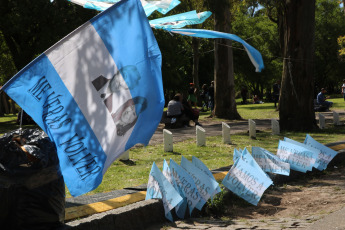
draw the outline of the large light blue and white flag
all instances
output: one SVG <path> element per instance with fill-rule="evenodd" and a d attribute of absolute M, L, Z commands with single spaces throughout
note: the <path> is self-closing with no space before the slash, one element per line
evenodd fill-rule
<path fill-rule="evenodd" d="M 228 173 L 225 177 L 222 182 L 225 187 L 226 187 L 234 193 L 253 205 L 257 205 L 261 198 L 264 192 L 273 182 L 259 166 L 251 161 L 255 161 L 248 156 L 247 157 L 246 161 L 240 157 L 234 164 L 231 168 Z"/>
<path fill-rule="evenodd" d="M 152 166 L 150 174 L 150 178 L 153 178 L 154 183 L 153 188 L 156 188 L 156 183 L 158 186 L 158 191 L 154 193 L 160 193 L 161 195 L 166 217 L 168 219 L 173 222 L 173 218 L 171 212 L 172 209 L 183 200 L 182 198 L 172 185 L 162 173 L 154 162 Z M 149 178 L 148 187 L 148 191 L 152 184 L 150 184 L 150 180 Z M 151 198 L 146 197 L 146 200 Z"/>
<path fill-rule="evenodd" d="M 149 0 L 141 0 L 146 16 L 150 16 L 156 10 L 163 14 L 165 14 L 175 7 L 180 4 L 180 0 L 157 0 L 153 1 Z M 103 11 L 107 9 L 116 3 L 117 3 L 123 0 L 67 0 L 69 1 L 76 4 L 88 9 L 91 9 L 99 11 Z"/>
<path fill-rule="evenodd" d="M 185 169 L 192 177 L 198 189 L 199 193 L 206 202 L 214 193 L 219 185 L 217 181 L 213 179 L 212 179 L 201 170 L 192 163 L 182 156 L 181 163 L 181 167 Z"/>
<path fill-rule="evenodd" d="M 150 22 L 151 27 L 158 29 L 175 28 L 180 28 L 184 27 L 188 25 L 200 24 L 204 22 L 206 19 L 210 17 L 212 13 L 209 11 L 202 12 L 198 13 L 194 10 L 195 11 L 191 11 L 179 14 L 161 18 L 156 19 L 148 21 Z"/>
<path fill-rule="evenodd" d="M 319 164 L 319 159 L 318 159 L 320 154 L 320 150 L 319 150 L 315 148 L 299 142 L 286 137 L 284 137 L 284 141 L 300 146 L 307 149 L 311 152 L 313 153 L 312 158 L 315 159 L 315 163 L 313 165 L 314 168 L 318 168 Z"/>
<path fill-rule="evenodd" d="M 262 58 L 261 53 L 246 42 L 242 39 L 236 35 L 215 31 L 200 29 L 170 29 L 168 28 L 165 30 L 175 33 L 188 36 L 204 38 L 220 38 L 232 40 L 241 43 L 244 47 L 251 61 L 255 67 L 256 68 L 256 72 L 261 72 L 261 71 L 264 67 L 263 59 Z"/>
<path fill-rule="evenodd" d="M 285 162 L 290 164 L 290 169 L 306 173 L 308 171 L 312 171 L 312 168 L 317 160 L 314 157 L 314 153 L 307 149 L 301 146 L 295 144 L 280 140 L 279 143 L 277 152 L 277 156 L 282 160 Z"/>
<path fill-rule="evenodd" d="M 213 175 L 211 171 L 209 169 L 201 160 L 194 156 L 192 158 L 192 163 L 198 168 L 202 171 L 213 180 L 216 181 L 216 180 Z M 217 194 L 221 192 L 221 189 L 219 185 L 218 185 L 216 189 L 212 195 L 211 194 L 211 198 L 212 198 Z"/>
<path fill-rule="evenodd" d="M 171 159 L 170 160 L 170 168 L 176 182 L 180 190 L 179 190 L 183 195 L 183 197 L 186 197 L 190 213 L 191 214 L 193 210 L 193 209 L 198 207 L 199 203 L 203 203 L 202 206 L 204 202 L 198 191 L 198 190 L 192 177 L 179 165 Z"/>
<path fill-rule="evenodd" d="M 116 3 L 122 1 L 120 0 L 115 0 L 111 1 L 109 0 L 105 1 L 93 0 L 67 0 L 73 3 L 85 7 L 83 8 L 91 9 L 99 11 L 103 11 L 114 5 Z"/>
<path fill-rule="evenodd" d="M 103 175 L 111 164 L 124 152 L 137 143 L 148 144 L 159 123 L 164 105 L 161 70 L 161 54 L 157 43 L 140 2 L 136 0 L 123 0 L 84 24 L 38 57 L 18 73 L 7 83 L 3 86 L 3 90 L 23 108 L 48 135 L 51 140 L 55 142 L 64 179 L 72 195 L 78 196 L 94 189 L 101 183 Z"/>
<path fill-rule="evenodd" d="M 180 195 L 183 199 L 175 206 L 175 210 L 178 217 L 182 219 L 184 219 L 187 208 L 187 199 L 183 194 L 183 193 L 179 187 L 178 187 L 173 175 L 172 174 L 169 166 L 165 159 L 164 161 L 163 166 L 163 174 L 171 184 L 172 184 L 176 191 L 178 191 Z"/>
<path fill-rule="evenodd" d="M 337 152 L 334 150 L 318 142 L 314 139 L 308 134 L 307 134 L 305 139 L 304 142 L 305 145 L 318 149 L 320 152 L 318 158 L 318 168 L 319 170 L 323 170 L 327 168 L 327 166 L 332 159 L 337 155 Z"/>
<path fill-rule="evenodd" d="M 258 164 L 263 170 L 263 171 L 278 174 L 289 176 L 290 172 L 290 166 L 288 163 L 284 162 L 279 158 L 278 157 L 267 150 L 259 147 L 252 147 L 252 155 L 255 160 Z"/>

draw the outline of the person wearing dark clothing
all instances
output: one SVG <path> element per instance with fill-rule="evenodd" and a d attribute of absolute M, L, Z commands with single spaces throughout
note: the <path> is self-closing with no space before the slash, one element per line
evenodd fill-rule
<path fill-rule="evenodd" d="M 190 88 L 188 90 L 188 96 L 187 100 L 189 104 L 190 102 L 190 105 L 196 107 L 197 99 L 195 94 L 197 90 L 196 89 L 194 86 L 194 83 L 190 83 Z"/>
<path fill-rule="evenodd" d="M 272 93 L 275 108 L 277 108 L 277 104 L 279 100 L 280 90 L 280 82 L 279 80 L 274 84 L 273 85 L 273 95 Z"/>
<path fill-rule="evenodd" d="M 199 114 L 199 110 L 195 109 L 194 110 L 190 104 L 189 104 L 187 100 L 183 99 L 182 104 L 184 109 L 183 111 L 186 116 L 195 123 L 195 127 L 196 125 L 203 126 L 198 122 Z"/>
<path fill-rule="evenodd" d="M 317 103 L 322 106 L 326 107 L 326 108 L 328 111 L 331 106 L 332 108 L 333 102 L 329 101 L 327 101 L 325 100 L 330 98 L 328 97 L 326 97 L 325 94 L 327 92 L 326 89 L 322 88 L 320 92 L 317 96 Z"/>

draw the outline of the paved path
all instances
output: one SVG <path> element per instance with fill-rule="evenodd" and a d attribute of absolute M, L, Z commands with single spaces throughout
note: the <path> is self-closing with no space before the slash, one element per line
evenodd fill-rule
<path fill-rule="evenodd" d="M 195 138 L 195 132 L 196 134 L 195 126 L 186 128 L 171 129 L 167 129 L 173 133 L 173 142 L 179 142 L 185 140 L 189 138 Z M 222 121 L 209 121 L 203 124 L 203 128 L 204 128 L 206 132 L 206 136 L 217 136 L 222 135 Z M 248 124 L 248 120 L 244 120 L 242 121 L 230 122 L 226 122 L 230 127 L 230 134 L 241 133 L 249 131 Z M 163 143 L 163 135 L 162 133 L 164 128 L 164 124 L 160 124 L 154 135 L 149 143 L 150 145 L 161 144 Z M 256 130 L 266 130 L 271 128 L 271 119 L 259 119 L 255 120 L 256 124 Z"/>
<path fill-rule="evenodd" d="M 237 219 L 233 220 L 205 219 L 198 218 L 197 220 L 192 218 L 184 221 L 176 221 L 170 225 L 166 225 L 164 229 L 157 226 L 153 226 L 145 230 L 165 229 L 172 230 L 188 229 L 209 230 L 248 230 L 252 229 L 261 230 L 267 230 L 290 229 L 305 229 L 313 225 L 313 221 L 314 221 L 320 218 L 319 216 L 312 216 L 298 219 L 292 218 L 266 219 Z M 327 230 L 330 228 L 309 228 L 315 230 Z"/>

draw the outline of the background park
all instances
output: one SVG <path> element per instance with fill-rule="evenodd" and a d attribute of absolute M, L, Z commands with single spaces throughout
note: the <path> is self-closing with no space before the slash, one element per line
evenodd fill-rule
<path fill-rule="evenodd" d="M 130 150 L 130 161 L 115 161 L 104 176 L 102 184 L 88 195 L 147 183 L 151 166 L 154 160 L 161 169 L 164 160 L 170 158 L 178 162 L 183 154 L 188 160 L 193 156 L 199 157 L 211 170 L 232 164 L 233 149 L 255 146 L 259 146 L 275 153 L 279 141 L 285 136 L 298 141 L 303 141 L 307 132 L 322 144 L 344 140 L 344 126 L 327 125 L 326 129 L 318 129 L 314 107 L 314 100 L 321 88 L 326 88 L 333 104 L 332 110 L 343 112 L 345 108 L 345 103 L 341 93 L 342 82 L 345 77 L 345 10 L 341 1 L 329 0 L 303 1 L 269 1 L 209 0 L 205 1 L 191 0 L 184 1 L 171 13 L 174 14 L 195 9 L 199 11 L 209 10 L 213 12 L 212 18 L 193 28 L 202 28 L 236 34 L 257 49 L 262 55 L 266 68 L 260 73 L 256 72 L 242 46 L 234 42 L 221 39 L 212 40 L 174 36 L 162 30 L 153 30 L 161 50 L 163 58 L 162 68 L 165 99 L 167 103 L 176 92 L 187 94 L 189 83 L 193 82 L 199 91 L 202 85 L 215 81 L 215 108 L 211 119 L 211 111 L 201 112 L 200 121 L 203 125 L 212 122 L 233 122 L 251 119 L 276 119 L 280 121 L 281 135 L 273 135 L 268 131 L 259 132 L 255 140 L 248 137 L 247 130 L 232 136 L 232 145 L 222 144 L 220 136 L 208 137 L 206 147 L 197 147 L 193 138 L 174 144 L 174 152 L 170 153 L 163 152 L 163 143 L 144 147 L 139 145 Z M 0 84 L 2 85 L 27 64 L 70 32 L 96 15 L 97 11 L 85 9 L 63 0 L 56 0 L 51 3 L 47 0 L 27 1 L 1 0 L 0 9 L 2 19 L 0 23 Z M 19 128 L 16 113 L 21 109 L 7 98 L 2 95 L 0 110 L 0 134 Z M 272 86 L 277 80 L 281 81 L 279 111 L 274 106 L 271 95 Z M 241 104 L 241 90 L 245 86 L 248 90 L 248 104 Z M 257 95 L 263 100 L 264 104 L 250 104 L 253 95 Z M 28 125 L 23 128 L 35 128 L 35 125 Z M 150 17 L 155 18 L 160 13 L 155 13 Z"/>

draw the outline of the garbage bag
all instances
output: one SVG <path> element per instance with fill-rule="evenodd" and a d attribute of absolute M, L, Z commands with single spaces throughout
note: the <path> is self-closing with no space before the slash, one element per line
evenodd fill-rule
<path fill-rule="evenodd" d="M 0 139 L 0 223 L 1 229 L 57 229 L 64 224 L 65 208 L 65 187 L 59 164 L 55 146 L 46 135 L 44 132 L 38 129 L 25 129 L 21 133 L 17 130 L 4 134 Z"/>

